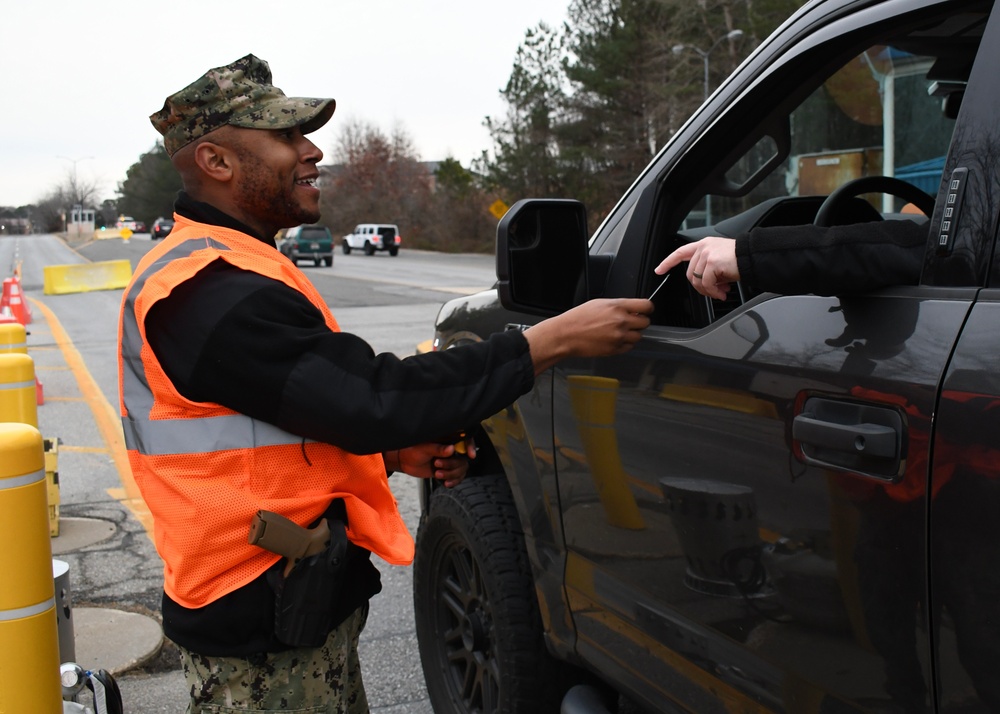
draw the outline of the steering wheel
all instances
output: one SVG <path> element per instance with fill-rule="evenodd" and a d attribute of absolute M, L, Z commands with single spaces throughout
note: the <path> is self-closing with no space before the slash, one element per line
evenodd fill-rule
<path fill-rule="evenodd" d="M 901 198 L 917 207 L 929 217 L 934 210 L 935 198 L 909 183 L 897 178 L 888 176 L 870 176 L 851 180 L 831 192 L 820 207 L 814 220 L 815 225 L 823 227 L 837 225 L 837 219 L 843 212 L 851 199 L 867 193 L 884 193 Z"/>

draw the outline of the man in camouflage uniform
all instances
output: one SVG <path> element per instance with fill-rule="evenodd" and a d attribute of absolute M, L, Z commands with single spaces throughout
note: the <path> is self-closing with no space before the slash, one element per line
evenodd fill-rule
<path fill-rule="evenodd" d="M 403 359 L 375 352 L 360 338 L 340 331 L 327 305 L 304 274 L 274 247 L 277 230 L 320 220 L 317 165 L 323 154 L 305 135 L 327 123 L 334 111 L 333 99 L 288 98 L 273 85 L 267 64 L 252 55 L 215 69 L 171 97 L 151 119 L 185 185 L 175 202 L 175 228 L 141 260 L 124 294 L 121 314 L 119 363 L 122 424 L 132 472 L 154 519 L 154 540 L 164 562 L 163 633 L 179 645 L 190 695 L 189 714 L 264 711 L 361 714 L 368 711 L 357 654 L 358 637 L 366 621 L 369 599 L 382 588 L 371 553 L 394 565 L 412 562 L 413 544 L 387 483 L 394 470 L 459 486 L 469 467 L 450 437 L 502 410 L 532 388 L 535 376 L 566 357 L 598 357 L 628 351 L 648 324 L 653 303 L 639 299 L 594 300 L 521 331 L 504 331 L 481 343 Z M 340 538 L 323 552 L 293 563 L 248 542 L 249 524 L 259 510 L 276 512 L 303 527 L 318 527 L 325 519 Z"/>

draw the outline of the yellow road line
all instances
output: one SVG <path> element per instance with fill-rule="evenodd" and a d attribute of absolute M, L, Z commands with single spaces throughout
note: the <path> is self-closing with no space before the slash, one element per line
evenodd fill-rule
<path fill-rule="evenodd" d="M 107 489 L 109 495 L 126 506 L 143 526 L 152 540 L 152 517 L 133 478 L 124 445 L 120 416 L 104 396 L 74 345 L 55 314 L 39 301 L 29 297 L 30 302 L 40 310 L 52 332 L 55 343 L 61 350 L 67 364 L 74 375 L 84 399 L 90 408 L 97 426 L 115 465 L 123 488 Z"/>
<path fill-rule="evenodd" d="M 60 444 L 59 449 L 62 453 L 62 451 L 78 453 L 100 453 L 105 454 L 109 453 L 109 449 L 102 447 L 74 446 L 70 445 Z"/>

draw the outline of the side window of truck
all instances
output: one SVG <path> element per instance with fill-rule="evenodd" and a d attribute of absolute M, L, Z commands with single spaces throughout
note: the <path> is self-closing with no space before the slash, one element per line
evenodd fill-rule
<path fill-rule="evenodd" d="M 741 97 L 662 179 L 661 195 L 653 222 L 649 271 L 674 248 L 709 235 L 736 236 L 758 227 L 812 224 L 826 197 L 852 180 L 870 176 L 888 176 L 900 179 L 936 197 L 969 67 L 951 60 L 933 29 L 924 33 L 887 27 L 885 36 L 847 54 L 831 73 L 829 65 L 794 62 L 772 74 L 785 74 Z M 677 278 L 657 301 L 657 323 L 680 327 L 703 327 L 733 311 L 754 296 L 734 288 L 725 302 L 699 296 L 685 281 L 680 267 Z M 930 220 L 912 205 L 889 194 L 866 194 L 844 204 L 836 220 L 837 224 L 876 220 Z M 650 290 L 655 276 L 646 277 L 650 285 L 640 289 Z"/>

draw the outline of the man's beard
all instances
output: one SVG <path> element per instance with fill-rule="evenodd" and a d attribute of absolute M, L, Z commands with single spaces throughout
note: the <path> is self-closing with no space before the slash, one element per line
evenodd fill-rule
<path fill-rule="evenodd" d="M 276 186 L 274 175 L 255 155 L 248 151 L 241 154 L 240 159 L 245 169 L 235 197 L 236 204 L 246 216 L 252 216 L 259 225 L 271 227 L 275 230 L 317 222 L 321 215 L 318 207 L 314 210 L 305 207 L 294 197 L 294 183 L 290 186 Z"/>

